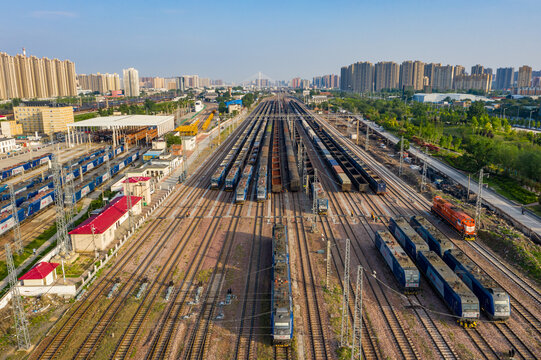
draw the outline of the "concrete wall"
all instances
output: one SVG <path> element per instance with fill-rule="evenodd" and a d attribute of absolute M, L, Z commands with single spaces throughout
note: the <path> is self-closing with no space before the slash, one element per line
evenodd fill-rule
<path fill-rule="evenodd" d="M 63 296 L 68 296 L 73 297 L 76 293 L 76 289 L 75 285 L 53 285 L 51 286 L 37 286 L 27 287 L 25 286 L 19 287 L 19 291 L 22 296 L 36 296 L 41 295 L 46 293 L 51 294 Z"/>

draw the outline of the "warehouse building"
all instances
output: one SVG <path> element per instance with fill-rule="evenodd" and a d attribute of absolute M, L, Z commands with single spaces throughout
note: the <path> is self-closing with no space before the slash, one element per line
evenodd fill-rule
<path fill-rule="evenodd" d="M 106 250 L 109 245 L 115 240 L 115 231 L 120 227 L 122 223 L 128 219 L 129 214 L 127 200 L 127 196 L 121 196 L 116 198 L 110 203 L 98 214 L 90 217 L 73 230 L 69 232 L 72 242 L 74 251 L 79 252 L 93 252 L 99 250 Z M 132 214 L 137 215 L 141 213 L 142 205 L 141 203 L 142 197 L 134 196 L 130 196 L 132 207 Z"/>
<path fill-rule="evenodd" d="M 119 134 L 124 131 L 137 130 L 144 128 L 153 129 L 157 129 L 157 136 L 160 137 L 174 129 L 174 116 L 170 115 L 165 116 L 143 115 L 121 115 L 117 116 L 100 117 L 76 122 L 68 125 L 68 144 L 70 145 L 76 142 L 75 135 L 78 132 L 91 132 L 99 130 L 107 130 L 112 132 L 113 145 L 118 144 Z"/>

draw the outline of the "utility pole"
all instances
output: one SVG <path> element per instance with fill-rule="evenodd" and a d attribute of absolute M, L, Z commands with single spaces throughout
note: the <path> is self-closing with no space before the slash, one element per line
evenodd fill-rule
<path fill-rule="evenodd" d="M 126 201 L 128 213 L 129 227 L 131 231 L 132 225 L 132 206 L 131 195 L 129 177 L 128 177 L 126 181 L 127 181 L 126 188 Z"/>
<path fill-rule="evenodd" d="M 17 277 L 13 259 L 10 246 L 9 244 L 5 244 L 5 249 L 6 253 L 8 274 L 10 287 L 12 294 L 12 304 L 18 348 L 26 350 L 30 348 L 30 339 L 28 329 L 28 325 L 21 297 L 17 283 Z"/>
<path fill-rule="evenodd" d="M 344 267 L 343 290 L 342 312 L 341 331 L 341 347 L 347 347 L 349 335 L 348 337 L 349 321 L 348 323 L 349 315 L 348 317 L 349 309 L 349 278 L 350 256 L 350 240 L 346 238 L 345 256 Z"/>
<path fill-rule="evenodd" d="M 356 125 L 356 143 L 358 147 L 359 144 L 359 131 L 360 121 L 359 119 L 355 119 L 357 120 L 356 123 L 357 127 Z"/>
<path fill-rule="evenodd" d="M 327 240 L 326 269 L 326 289 L 329 290 L 330 290 L 330 284 L 331 264 L 331 244 L 330 240 Z"/>
<path fill-rule="evenodd" d="M 52 163 L 53 167 L 52 171 L 53 173 L 54 195 L 56 210 L 57 237 L 57 241 L 59 248 L 59 255 L 64 256 L 71 251 L 71 244 L 69 236 L 68 237 L 66 218 L 64 205 L 64 195 L 62 187 L 61 172 L 61 167 L 58 156 L 57 154 L 53 154 L 53 161 Z"/>
<path fill-rule="evenodd" d="M 312 231 L 313 232 L 315 233 L 317 230 L 317 199 L 315 195 L 313 194 L 312 193 L 313 201 L 312 208 L 313 212 Z M 314 175 L 313 184 L 314 184 L 318 181 L 317 174 L 317 169 L 314 169 Z"/>
<path fill-rule="evenodd" d="M 64 178 L 65 193 L 66 205 L 67 225 L 71 223 L 71 220 L 75 214 L 75 197 L 74 193 L 75 193 L 73 185 L 73 174 L 68 180 L 68 176 L 65 172 L 63 168 L 62 171 L 64 173 L 63 180 Z"/>
<path fill-rule="evenodd" d="M 10 199 L 12 216 L 14 223 L 13 228 L 14 242 L 16 251 L 19 255 L 23 250 L 23 244 L 20 230 L 20 226 L 17 209 L 15 195 L 13 185 L 9 183 Z"/>
<path fill-rule="evenodd" d="M 475 223 L 476 229 L 479 229 L 481 224 L 481 220 L 482 200 L 483 178 L 484 172 L 483 174 L 483 169 L 480 170 L 478 189 L 477 199 L 476 204 Z"/>
<path fill-rule="evenodd" d="M 399 173 L 399 177 L 402 176 L 403 160 L 403 152 L 404 142 L 404 138 L 402 135 L 401 139 L 400 150 L 400 158 Z"/>
<path fill-rule="evenodd" d="M 369 128 L 368 123 L 364 124 L 366 125 L 366 135 L 365 146 L 365 150 L 368 151 L 369 143 Z"/>
<path fill-rule="evenodd" d="M 424 192 L 426 187 L 427 179 L 426 180 L 427 170 L 427 163 L 426 154 L 423 156 L 425 157 L 424 159 L 422 177 L 421 188 L 421 192 Z M 426 147 L 425 150 L 426 152 Z"/>
<path fill-rule="evenodd" d="M 354 305 L 354 316 L 353 335 L 351 355 L 351 360 L 358 359 L 362 359 L 362 302 L 363 280 L 363 268 L 358 264 L 357 273 L 357 278 Z"/>

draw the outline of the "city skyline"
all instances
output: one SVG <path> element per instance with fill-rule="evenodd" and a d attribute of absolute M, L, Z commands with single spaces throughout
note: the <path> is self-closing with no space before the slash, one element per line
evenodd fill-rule
<path fill-rule="evenodd" d="M 81 4 L 59 1 L 45 9 L 41 3 L 32 1 L 24 4 L 6 4 L 4 27 L 9 30 L 0 35 L 3 51 L 15 56 L 25 46 L 29 55 L 53 58 L 67 58 L 77 64 L 77 73 L 120 73 L 122 69 L 132 67 L 138 69 L 141 75 L 166 77 L 192 74 L 239 83 L 260 70 L 276 81 L 295 77 L 310 78 L 318 74 L 336 74 L 343 64 L 362 60 L 375 63 L 383 59 L 400 63 L 408 60 L 461 65 L 468 69 L 477 63 L 489 68 L 530 66 L 535 70 L 541 69 L 541 49 L 535 45 L 541 34 L 541 28 L 534 26 L 541 4 L 533 1 L 506 2 L 502 1 L 459 1 L 443 13 L 440 6 L 424 1 L 378 4 L 343 1 L 332 3 L 299 1 L 287 4 L 288 12 L 284 12 L 280 2 L 264 3 L 238 2 L 236 6 L 212 1 L 202 4 L 180 4 L 166 1 L 157 6 L 135 2 L 128 8 L 119 3 L 108 3 L 107 12 L 100 11 L 94 4 Z M 323 25 L 316 27 L 303 25 L 302 18 Z M 472 32 L 467 24 L 473 23 L 481 30 Z M 302 41 L 285 41 L 292 38 Z M 387 31 L 377 31 L 384 26 Z M 260 26 L 266 22 L 271 26 Z M 513 23 L 512 31 L 507 29 Z"/>

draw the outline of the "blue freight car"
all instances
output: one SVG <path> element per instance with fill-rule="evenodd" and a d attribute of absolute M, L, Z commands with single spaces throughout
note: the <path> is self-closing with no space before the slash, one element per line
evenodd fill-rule
<path fill-rule="evenodd" d="M 420 274 L 418 269 L 402 248 L 388 231 L 376 231 L 375 244 L 381 254 L 385 260 L 399 284 L 402 292 L 409 294 L 418 292 L 420 281 Z"/>
<path fill-rule="evenodd" d="M 436 252 L 441 258 L 446 251 L 454 248 L 452 242 L 447 239 L 445 235 L 431 224 L 426 218 L 418 216 L 412 216 L 410 219 L 410 224 L 415 230 L 426 242 L 429 246 L 430 250 Z"/>
<path fill-rule="evenodd" d="M 226 172 L 226 166 L 220 165 L 216 170 L 213 175 L 211 179 L 211 189 L 218 189 L 221 185 L 223 181 L 224 176 Z"/>
<path fill-rule="evenodd" d="M 425 275 L 427 279 L 451 311 L 453 315 L 457 317 L 457 322 L 464 327 L 475 327 L 480 316 L 479 301 L 475 295 L 436 253 L 431 251 L 419 251 L 417 263 L 421 272 Z"/>
<path fill-rule="evenodd" d="M 273 263 L 272 267 L 271 292 L 271 333 L 274 346 L 289 346 L 293 337 L 293 305 L 291 285 L 291 280 L 288 245 L 287 230 L 286 226 L 282 224 L 277 224 L 273 226 L 272 241 L 272 257 Z"/>
<path fill-rule="evenodd" d="M 481 308 L 492 320 L 507 320 L 510 316 L 510 299 L 508 294 L 481 268 L 470 259 L 459 249 L 445 251 L 443 258 L 445 262 L 479 299 Z"/>
<path fill-rule="evenodd" d="M 396 218 L 391 218 L 389 227 L 390 227 L 391 232 L 396 238 L 400 244 L 415 263 L 417 260 L 417 256 L 419 251 L 428 251 L 429 247 L 425 241 L 421 238 L 409 224 L 405 218 L 401 217 L 394 217 Z"/>

